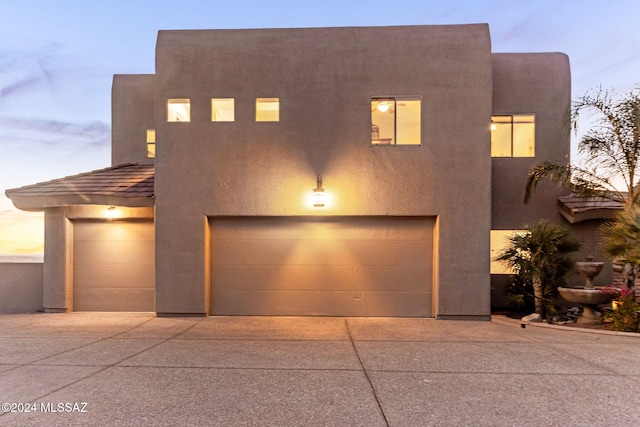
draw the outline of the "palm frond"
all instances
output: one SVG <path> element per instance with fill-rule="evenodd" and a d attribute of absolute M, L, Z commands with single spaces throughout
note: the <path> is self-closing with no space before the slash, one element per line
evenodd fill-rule
<path fill-rule="evenodd" d="M 571 181 L 571 167 L 569 163 L 557 163 L 545 161 L 536 164 L 531 168 L 528 174 L 525 192 L 524 202 L 528 203 L 539 182 L 544 179 L 548 179 L 557 186 L 562 186 L 569 185 Z"/>
<path fill-rule="evenodd" d="M 612 90 L 605 90 L 601 88 L 590 91 L 573 103 L 571 110 L 571 121 L 574 131 L 578 132 L 578 124 L 586 113 L 592 119 L 587 122 L 593 127 L 582 135 L 577 151 L 583 156 L 583 161 L 578 164 L 545 162 L 538 163 L 530 169 L 525 191 L 525 204 L 529 201 L 535 188 L 541 180 L 546 179 L 557 185 L 571 185 L 573 191 L 584 197 L 600 197 L 623 202 L 628 205 L 640 203 L 640 108 L 640 87 L 620 96 Z"/>

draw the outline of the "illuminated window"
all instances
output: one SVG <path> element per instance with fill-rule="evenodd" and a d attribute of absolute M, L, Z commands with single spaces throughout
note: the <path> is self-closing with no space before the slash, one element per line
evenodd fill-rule
<path fill-rule="evenodd" d="M 148 159 L 149 158 L 153 158 L 155 157 L 156 149 L 156 133 L 154 129 L 148 129 L 146 132 L 147 154 Z"/>
<path fill-rule="evenodd" d="M 256 121 L 263 122 L 279 122 L 279 98 L 256 98 Z"/>
<path fill-rule="evenodd" d="M 523 230 L 490 230 L 490 255 L 491 257 L 490 274 L 513 274 L 512 270 L 502 262 L 495 260 L 502 252 L 505 249 L 510 245 L 509 239 L 516 234 L 523 234 L 527 232 Z"/>
<path fill-rule="evenodd" d="M 491 153 L 492 157 L 535 157 L 535 115 L 497 115 L 492 117 L 491 124 Z"/>
<path fill-rule="evenodd" d="M 190 122 L 190 99 L 169 99 L 167 105 L 167 118 L 168 122 Z"/>
<path fill-rule="evenodd" d="M 211 108 L 212 116 L 211 120 L 215 122 L 231 122 L 235 121 L 235 113 L 234 98 L 215 98 L 211 100 Z"/>
<path fill-rule="evenodd" d="M 385 97 L 383 98 L 372 98 L 371 103 L 371 121 L 372 131 L 371 142 L 375 145 L 421 145 L 421 99 L 414 97 Z"/>

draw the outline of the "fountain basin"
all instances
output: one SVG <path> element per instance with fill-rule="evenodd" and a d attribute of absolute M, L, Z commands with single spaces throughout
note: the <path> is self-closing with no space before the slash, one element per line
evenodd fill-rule
<path fill-rule="evenodd" d="M 586 288 L 582 287 L 572 288 L 559 287 L 558 290 L 561 296 L 569 302 L 585 304 L 598 305 L 607 303 L 612 300 L 614 295 L 602 293 L 600 287 L 596 288 Z"/>
<path fill-rule="evenodd" d="M 598 314 L 596 310 L 598 305 L 607 303 L 612 300 L 614 295 L 610 294 L 601 293 L 601 287 L 593 288 L 577 287 L 579 288 L 569 288 L 559 287 L 558 291 L 563 298 L 569 302 L 577 303 L 581 304 L 583 308 L 583 312 L 577 320 L 577 323 L 588 324 L 598 324 L 602 323 L 602 319 Z"/>

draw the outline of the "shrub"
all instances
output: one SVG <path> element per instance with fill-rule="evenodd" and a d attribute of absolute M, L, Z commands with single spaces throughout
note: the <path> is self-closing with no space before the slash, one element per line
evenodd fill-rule
<path fill-rule="evenodd" d="M 603 293 L 613 293 L 618 301 L 618 304 L 610 311 L 604 313 L 604 320 L 611 322 L 611 329 L 616 331 L 631 332 L 640 332 L 640 327 L 638 313 L 640 310 L 640 305 L 635 301 L 635 297 L 633 291 L 629 289 L 620 289 L 608 287 L 602 290 Z"/>
<path fill-rule="evenodd" d="M 517 233 L 509 238 L 509 244 L 502 252 L 497 259 L 512 268 L 515 273 L 511 280 L 509 288 L 511 302 L 520 307 L 526 307 L 531 304 L 535 307 L 535 311 L 543 317 L 549 318 L 557 313 L 554 302 L 558 294 L 557 287 L 565 285 L 565 278 L 574 266 L 573 254 L 580 249 L 581 245 L 576 239 L 571 236 L 568 228 L 543 221 L 539 221 L 526 228 L 526 233 Z"/>

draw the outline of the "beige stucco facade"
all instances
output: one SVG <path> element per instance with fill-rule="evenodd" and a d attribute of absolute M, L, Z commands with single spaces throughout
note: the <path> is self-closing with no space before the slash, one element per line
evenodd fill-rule
<path fill-rule="evenodd" d="M 161 315 L 255 314 L 379 315 L 487 319 L 491 310 L 490 229 L 513 229 L 534 218 L 557 216 L 556 200 L 560 190 L 544 188 L 529 207 L 521 204 L 527 169 L 538 160 L 560 160 L 569 154 L 569 131 L 565 116 L 570 102 L 570 75 L 568 58 L 562 54 L 492 54 L 488 24 L 473 25 L 185 31 L 159 31 L 155 75 L 116 75 L 113 82 L 113 166 L 125 163 L 155 163 L 154 206 L 136 209 L 133 203 L 119 221 L 139 217 L 154 218 L 154 311 Z M 45 309 L 73 310 L 73 222 L 98 216 L 105 206 L 83 207 L 75 205 L 46 208 Z M 420 100 L 419 145 L 372 145 L 372 98 Z M 535 158 L 491 158 L 490 122 L 495 114 L 535 114 Z M 279 99 L 279 121 L 256 121 L 257 98 Z M 212 121 L 212 99 L 234 99 L 234 121 Z M 168 100 L 189 100 L 189 121 L 168 121 Z M 319 208 L 307 202 L 320 176 L 328 200 Z M 156 158 L 147 158 L 145 132 L 154 129 Z M 239 270 L 251 280 L 235 281 Z"/>

